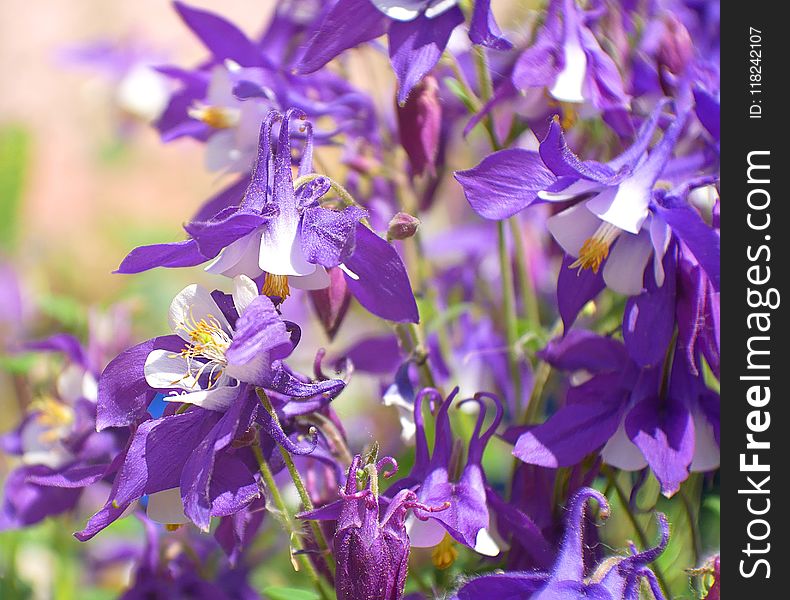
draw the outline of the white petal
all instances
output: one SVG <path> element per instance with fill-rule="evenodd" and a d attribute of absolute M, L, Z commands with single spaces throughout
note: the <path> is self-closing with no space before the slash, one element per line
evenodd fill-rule
<path fill-rule="evenodd" d="M 144 366 L 144 373 L 147 384 L 156 389 L 163 389 L 180 388 L 188 391 L 200 388 L 192 375 L 187 375 L 188 369 L 187 363 L 185 358 L 170 351 L 158 349 L 151 352 L 146 359 Z"/>
<path fill-rule="evenodd" d="M 258 352 L 255 357 L 244 364 L 229 364 L 225 370 L 225 374 L 229 377 L 246 383 L 250 383 L 262 385 L 267 380 L 267 376 L 271 369 L 271 361 L 269 352 Z"/>
<path fill-rule="evenodd" d="M 693 459 L 689 469 L 694 472 L 705 472 L 717 469 L 720 465 L 720 449 L 715 439 L 713 426 L 701 412 L 696 411 L 693 416 L 694 420 L 695 434 L 695 449 Z"/>
<path fill-rule="evenodd" d="M 205 143 L 205 153 L 204 160 L 205 168 L 211 172 L 221 171 L 233 163 L 237 159 L 235 134 L 232 129 L 226 129 L 215 131 Z"/>
<path fill-rule="evenodd" d="M 433 0 L 425 10 L 425 15 L 428 19 L 432 19 L 446 12 L 457 4 L 458 4 L 458 0 Z"/>
<path fill-rule="evenodd" d="M 551 192 L 543 190 L 538 192 L 538 197 L 543 200 L 551 202 L 563 202 L 574 199 L 581 195 L 601 187 L 600 183 L 584 180 L 578 180 L 563 190 L 556 192 Z"/>
<path fill-rule="evenodd" d="M 206 104 L 211 106 L 232 107 L 241 103 L 233 94 L 233 82 L 227 68 L 217 65 L 212 71 L 206 97 Z"/>
<path fill-rule="evenodd" d="M 433 518 L 423 521 L 410 514 L 405 523 L 407 533 L 409 537 L 411 546 L 422 548 L 434 547 L 442 541 L 446 533 L 442 525 Z"/>
<path fill-rule="evenodd" d="M 359 281 L 359 276 L 354 272 L 349 269 L 344 263 L 342 263 L 337 266 L 342 270 L 340 271 L 342 271 L 352 279 L 355 281 Z"/>
<path fill-rule="evenodd" d="M 206 267 L 205 271 L 234 278 L 242 274 L 254 279 L 260 276 L 263 272 L 258 265 L 258 260 L 262 230 L 257 230 L 233 242 L 223 249 L 216 259 Z"/>
<path fill-rule="evenodd" d="M 320 265 L 315 265 L 315 270 L 312 274 L 301 276 L 288 276 L 288 284 L 296 289 L 311 290 L 323 289 L 329 286 L 330 282 L 329 276 L 325 268 Z"/>
<path fill-rule="evenodd" d="M 611 437 L 602 450 L 601 455 L 603 461 L 608 464 L 617 468 L 628 471 L 634 471 L 643 469 L 647 466 L 647 462 L 638 447 L 631 441 L 626 432 L 623 419 L 615 434 Z"/>
<path fill-rule="evenodd" d="M 281 205 L 279 214 L 263 228 L 258 265 L 263 271 L 276 275 L 310 275 L 316 270 L 316 266 L 307 262 L 301 247 L 301 242 L 299 238 L 299 217 L 295 206 Z"/>
<path fill-rule="evenodd" d="M 190 522 L 184 512 L 184 508 L 180 488 L 173 488 L 149 494 L 146 515 L 152 520 L 159 523 L 168 524 L 184 524 Z"/>
<path fill-rule="evenodd" d="M 606 284 L 609 288 L 622 294 L 631 296 L 640 294 L 643 288 L 644 272 L 649 258 L 653 250 L 648 233 L 644 232 L 638 235 L 621 234 L 614 245 L 604 266 L 603 277 Z"/>
<path fill-rule="evenodd" d="M 578 40 L 571 38 L 564 46 L 564 65 L 562 70 L 558 75 L 553 86 L 549 92 L 551 96 L 560 101 L 578 103 L 584 102 L 583 88 L 587 69 L 587 57 Z"/>
<path fill-rule="evenodd" d="M 244 313 L 251 302 L 257 298 L 259 294 L 257 286 L 247 275 L 239 275 L 234 278 L 234 290 L 232 295 L 235 307 L 239 317 Z"/>
<path fill-rule="evenodd" d="M 50 428 L 41 424 L 37 418 L 30 418 L 20 432 L 20 441 L 23 453 L 22 462 L 29 465 L 43 465 L 53 469 L 58 469 L 74 459 L 74 455 L 60 443 L 59 438 L 67 436 L 70 432 L 70 427 L 60 427 L 56 432 Z"/>
<path fill-rule="evenodd" d="M 654 276 L 658 287 L 663 286 L 665 275 L 663 265 L 663 259 L 671 237 L 671 232 L 666 222 L 661 218 L 654 214 L 650 216 L 649 225 L 649 229 L 651 241 L 654 250 L 653 259 Z"/>
<path fill-rule="evenodd" d="M 239 390 L 239 385 L 237 382 L 234 386 L 227 385 L 228 378 L 224 377 L 215 386 L 208 390 L 201 390 L 169 395 L 162 398 L 166 401 L 177 402 L 191 404 L 198 406 L 204 409 L 219 412 L 225 412 L 237 397 Z"/>
<path fill-rule="evenodd" d="M 652 181 L 647 185 L 637 177 L 632 177 L 615 186 L 609 187 L 586 202 L 587 208 L 601 219 L 614 225 L 620 229 L 634 234 L 638 233 L 649 213 L 648 208 L 651 195 Z"/>
<path fill-rule="evenodd" d="M 188 326 L 204 319 L 207 321 L 216 320 L 227 334 L 232 334 L 232 330 L 225 317 L 208 291 L 204 288 L 196 284 L 192 284 L 183 289 L 173 300 L 170 306 L 168 318 L 171 329 L 186 341 L 190 341 L 189 335 L 180 325 L 184 324 Z"/>
<path fill-rule="evenodd" d="M 547 227 L 552 235 L 565 252 L 574 257 L 578 257 L 579 252 L 584 242 L 592 236 L 601 224 L 600 220 L 586 208 L 584 204 L 577 204 L 547 219 Z"/>
<path fill-rule="evenodd" d="M 486 556 L 497 556 L 500 552 L 500 548 L 486 529 L 480 529 L 477 534 L 474 549 L 477 552 Z"/>
<path fill-rule="evenodd" d="M 75 364 L 69 364 L 61 373 L 57 379 L 56 385 L 59 397 L 68 403 L 72 403 L 83 397 L 84 381 L 87 374 L 82 366 Z M 95 394 L 89 399 L 95 400 Z"/>
<path fill-rule="evenodd" d="M 424 0 L 370 0 L 374 6 L 388 17 L 394 20 L 406 22 L 411 21 L 417 18 L 424 4 Z"/>

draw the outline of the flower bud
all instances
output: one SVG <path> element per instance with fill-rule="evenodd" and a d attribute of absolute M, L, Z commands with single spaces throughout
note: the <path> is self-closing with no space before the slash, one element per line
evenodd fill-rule
<path fill-rule="evenodd" d="M 388 241 L 397 240 L 403 240 L 412 237 L 416 232 L 420 224 L 419 219 L 407 213 L 398 212 L 391 220 L 388 226 L 387 235 Z"/>
<path fill-rule="evenodd" d="M 333 339 L 343 320 L 348 309 L 351 297 L 343 273 L 340 268 L 334 267 L 326 270 L 330 279 L 330 283 L 326 288 L 310 291 L 309 295 L 311 303 L 321 324 L 329 339 Z"/>
<path fill-rule="evenodd" d="M 412 175 L 421 175 L 427 171 L 434 176 L 439 145 L 442 115 L 442 108 L 438 93 L 438 84 L 435 78 L 431 76 L 426 76 L 421 83 L 414 88 L 403 106 L 397 106 L 397 113 L 400 141 L 408 156 Z"/>
<path fill-rule="evenodd" d="M 694 50 L 692 41 L 689 32 L 681 22 L 673 16 L 670 15 L 665 18 L 665 31 L 661 38 L 660 45 L 657 56 L 659 67 L 663 66 L 672 73 L 677 75 L 682 73 L 692 58 Z"/>

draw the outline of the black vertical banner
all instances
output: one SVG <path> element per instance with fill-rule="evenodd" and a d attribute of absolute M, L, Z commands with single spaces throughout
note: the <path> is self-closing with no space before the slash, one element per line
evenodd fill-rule
<path fill-rule="evenodd" d="M 722 253 L 722 507 L 722 551 L 725 597 L 735 599 L 789 598 L 785 549 L 790 498 L 785 480 L 790 459 L 790 437 L 785 376 L 790 372 L 786 343 L 789 332 L 785 315 L 790 298 L 787 286 L 790 232 L 784 230 L 786 206 L 790 200 L 784 180 L 790 177 L 786 99 L 781 98 L 790 74 L 790 37 L 779 11 L 785 4 L 766 0 L 751 2 L 722 2 L 721 61 L 722 89 L 722 181 L 721 185 Z"/>

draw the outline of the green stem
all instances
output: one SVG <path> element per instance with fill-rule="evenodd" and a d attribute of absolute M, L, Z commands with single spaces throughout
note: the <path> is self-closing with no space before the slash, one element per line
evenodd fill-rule
<path fill-rule="evenodd" d="M 505 221 L 497 221 L 499 259 L 502 282 L 502 290 L 503 316 L 505 320 L 506 338 L 508 346 L 508 361 L 510 373 L 513 380 L 515 398 L 518 406 L 522 401 L 523 392 L 521 374 L 519 366 L 518 333 L 518 326 L 515 303 L 515 296 L 512 267 L 507 249 L 505 225 Z"/>
<path fill-rule="evenodd" d="M 284 462 L 293 482 L 295 486 L 305 511 L 312 511 L 314 507 L 305 486 L 289 452 L 285 448 L 278 446 Z M 311 519 L 309 523 L 314 535 L 315 540 L 328 567 L 330 572 L 334 574 L 335 567 L 334 560 L 329 549 L 329 545 L 318 523 Z M 260 401 L 264 408 L 269 414 L 277 427 L 280 427 L 279 419 L 268 397 L 263 389 L 258 388 L 257 393 Z"/>
<path fill-rule="evenodd" d="M 540 318 L 539 305 L 535 289 L 531 270 L 525 253 L 523 232 L 518 217 L 514 216 L 509 219 L 511 234 L 516 252 L 515 256 L 517 269 L 519 276 L 519 288 L 524 306 L 525 317 L 531 328 L 537 329 L 540 325 Z"/>
<path fill-rule="evenodd" d="M 252 449 L 258 464 L 260 472 L 264 482 L 268 496 L 279 514 L 280 519 L 290 536 L 291 544 L 299 551 L 303 551 L 304 547 L 300 537 L 301 533 L 296 526 L 276 483 L 272 472 L 264 456 L 259 444 L 254 444 Z M 300 563 L 305 572 L 313 583 L 316 590 L 323 600 L 330 600 L 331 596 L 326 590 L 323 583 L 309 557 L 305 553 L 292 554 L 292 563 L 295 570 L 299 570 L 296 563 Z"/>

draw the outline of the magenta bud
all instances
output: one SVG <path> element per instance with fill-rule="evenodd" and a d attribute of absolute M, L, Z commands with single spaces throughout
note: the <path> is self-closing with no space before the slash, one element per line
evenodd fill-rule
<path fill-rule="evenodd" d="M 681 22 L 671 14 L 664 19 L 665 29 L 661 39 L 657 57 L 659 65 L 664 67 L 672 73 L 677 75 L 682 73 L 693 57 L 694 48 L 689 32 Z"/>
<path fill-rule="evenodd" d="M 343 273 L 340 268 L 334 267 L 326 270 L 331 280 L 329 286 L 323 289 L 313 290 L 309 292 L 310 299 L 317 316 L 329 339 L 333 339 L 343 320 L 348 309 L 351 297 Z"/>
<path fill-rule="evenodd" d="M 388 241 L 397 240 L 403 240 L 414 236 L 420 225 L 419 219 L 407 213 L 399 212 L 391 219 L 388 226 L 387 235 Z"/>
<path fill-rule="evenodd" d="M 438 93 L 439 86 L 435 78 L 427 75 L 411 92 L 404 106 L 397 106 L 397 113 L 400 141 L 407 154 L 413 175 L 420 175 L 427 172 L 434 176 L 439 146 L 442 114 L 442 108 Z"/>

